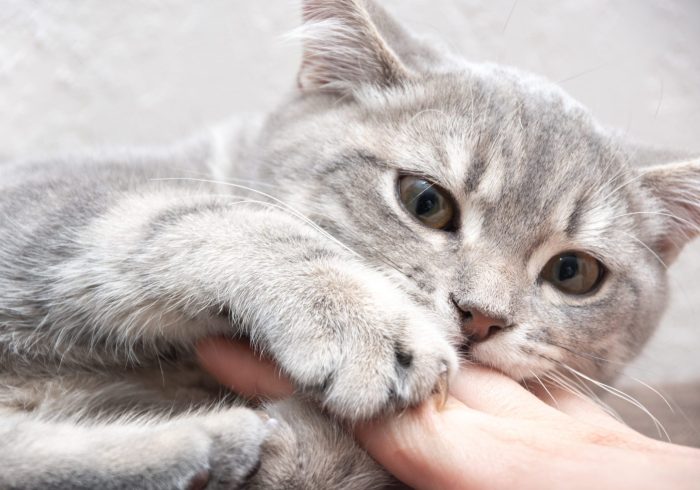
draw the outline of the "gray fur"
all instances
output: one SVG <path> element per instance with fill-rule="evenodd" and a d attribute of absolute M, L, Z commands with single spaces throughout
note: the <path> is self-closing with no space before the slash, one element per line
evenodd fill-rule
<path fill-rule="evenodd" d="M 502 319 L 512 327 L 470 348 L 469 359 L 495 367 L 520 381 L 561 371 L 564 364 L 598 380 L 608 380 L 643 348 L 665 306 L 666 266 L 696 233 L 700 218 L 700 164 L 697 160 L 636 171 L 629 163 L 640 155 L 596 123 L 587 111 L 550 83 L 507 67 L 469 64 L 412 37 L 369 0 L 304 1 L 305 28 L 299 33 L 305 48 L 297 89 L 264 121 L 237 122 L 169 149 L 7 164 L 0 169 L 0 365 L 0 486 L 14 488 L 182 488 L 208 477 L 209 488 L 367 488 L 387 484 L 390 480 L 355 444 L 342 425 L 416 403 L 429 396 L 443 371 L 454 372 L 462 334 L 457 301 Z M 277 422 L 268 422 L 230 396 L 198 370 L 191 357 L 194 341 L 215 334 L 247 337 L 261 351 L 271 356 L 299 387 L 298 399 L 262 407 Z M 452 193 L 461 208 L 456 232 L 430 230 L 407 214 L 396 199 L 396 178 L 403 173 L 425 175 Z M 610 271 L 601 289 L 588 297 L 568 297 L 539 280 L 541 268 L 555 253 L 583 249 L 601 260 Z"/>

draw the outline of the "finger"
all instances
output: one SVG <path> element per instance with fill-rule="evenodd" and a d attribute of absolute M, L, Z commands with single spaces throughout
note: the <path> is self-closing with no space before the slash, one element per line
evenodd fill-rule
<path fill-rule="evenodd" d="M 475 436 L 479 422 L 478 417 L 483 415 L 473 411 L 453 397 L 449 397 L 446 404 L 442 409 L 438 409 L 438 400 L 429 401 L 418 407 L 408 410 L 397 416 L 358 425 L 355 431 L 358 441 L 376 461 L 403 482 L 416 489 L 449 488 L 477 488 L 473 483 L 473 478 L 478 478 L 480 471 L 473 468 L 474 453 L 468 449 L 475 446 L 474 441 L 484 440 Z"/>
<path fill-rule="evenodd" d="M 294 388 L 290 381 L 280 375 L 279 370 L 272 361 L 258 357 L 246 343 L 218 338 L 210 338 L 200 341 L 197 345 L 197 354 L 201 365 L 221 383 L 228 386 L 235 392 L 248 397 L 264 396 L 274 398 L 281 398 L 290 395 L 294 392 Z"/>
<path fill-rule="evenodd" d="M 525 417 L 545 413 L 549 413 L 551 409 L 539 399 L 514 380 L 496 371 L 481 366 L 469 365 L 462 368 L 451 381 L 450 392 L 453 396 L 470 408 L 490 414 L 500 416 L 512 416 Z"/>

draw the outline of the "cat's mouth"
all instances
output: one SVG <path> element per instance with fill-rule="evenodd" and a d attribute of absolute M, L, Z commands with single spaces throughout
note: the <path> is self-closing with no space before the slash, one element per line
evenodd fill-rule
<path fill-rule="evenodd" d="M 518 336 L 508 335 L 518 326 L 510 324 L 508 327 L 501 329 L 496 333 L 485 338 L 474 335 L 464 334 L 460 343 L 456 346 L 460 362 L 472 365 L 479 365 L 496 370 L 514 379 L 522 379 L 525 373 L 529 372 L 533 369 L 537 370 L 541 366 L 531 357 L 532 353 L 522 349 Z"/>
<path fill-rule="evenodd" d="M 460 358 L 471 362 L 473 357 L 471 352 L 474 344 L 474 341 L 468 337 L 466 337 L 457 348 L 458 353 L 460 356 Z"/>

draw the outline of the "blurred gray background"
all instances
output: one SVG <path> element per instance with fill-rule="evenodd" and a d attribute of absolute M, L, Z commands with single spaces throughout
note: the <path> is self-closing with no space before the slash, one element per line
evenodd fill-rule
<path fill-rule="evenodd" d="M 282 37 L 299 24 L 298 3 L 290 0 L 167 0 L 0 0 L 0 156 L 11 157 L 77 150 L 84 147 L 169 143 L 236 113 L 264 111 L 274 105 L 293 84 L 299 56 L 299 48 Z M 581 0 L 553 1 L 531 0 L 384 0 L 383 4 L 411 29 L 438 38 L 471 60 L 488 60 L 514 65 L 549 77 L 590 108 L 603 123 L 623 129 L 631 138 L 657 145 L 700 152 L 700 0 Z M 672 300 L 660 331 L 628 373 L 647 382 L 670 384 L 692 419 L 700 416 L 700 383 L 700 360 L 700 242 L 687 249 L 672 270 Z M 632 376 L 621 378 L 620 385 L 635 385 Z"/>

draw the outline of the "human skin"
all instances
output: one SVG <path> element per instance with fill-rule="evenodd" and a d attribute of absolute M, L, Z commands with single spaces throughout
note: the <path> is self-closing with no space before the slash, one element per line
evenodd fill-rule
<path fill-rule="evenodd" d="M 358 425 L 355 435 L 371 456 L 402 481 L 417 489 L 539 489 L 578 488 L 695 489 L 700 481 L 700 450 L 657 441 L 641 435 L 610 416 L 590 400 L 553 387 L 530 392 L 511 379 L 492 370 L 473 365 L 463 367 L 452 380 L 449 396 L 443 407 L 441 400 L 430 400 L 397 416 L 372 421 Z M 208 339 L 197 345 L 201 365 L 222 383 L 247 396 L 284 397 L 294 392 L 293 386 L 269 360 L 261 359 L 245 344 L 219 339 Z"/>

